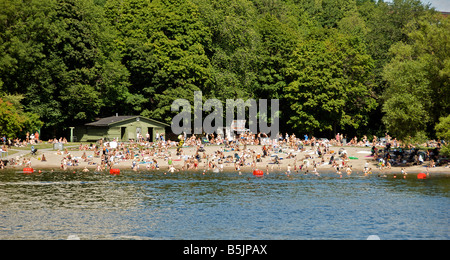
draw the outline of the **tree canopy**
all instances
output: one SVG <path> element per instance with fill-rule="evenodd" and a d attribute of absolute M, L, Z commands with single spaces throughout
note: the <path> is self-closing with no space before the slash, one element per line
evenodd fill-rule
<path fill-rule="evenodd" d="M 350 135 L 383 134 L 388 130 L 393 136 L 403 139 L 420 134 L 437 138 L 435 125 L 450 114 L 450 52 L 449 19 L 418 0 L 395 0 L 390 3 L 372 0 L 141 0 L 0 0 L 0 109 L 37 123 L 18 126 L 8 120 L 1 121 L 0 134 L 19 135 L 27 128 L 43 128 L 43 138 L 63 134 L 69 126 L 76 126 L 115 114 L 140 114 L 169 123 L 175 114 L 170 109 L 171 102 L 179 98 L 193 100 L 194 91 L 202 91 L 204 99 L 215 98 L 224 102 L 228 99 L 279 99 L 282 129 L 295 133 L 329 136 L 343 131 Z"/>

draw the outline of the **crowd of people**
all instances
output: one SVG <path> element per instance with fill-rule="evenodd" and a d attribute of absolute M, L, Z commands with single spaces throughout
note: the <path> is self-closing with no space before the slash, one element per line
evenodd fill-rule
<path fill-rule="evenodd" d="M 3 151 L 7 151 L 9 149 L 19 148 L 22 147 L 26 147 L 30 145 L 42 144 L 44 141 L 40 139 L 40 136 L 38 132 L 34 133 L 35 134 L 27 132 L 26 137 L 22 139 L 20 138 L 7 138 L 4 134 L 1 140 L 1 147 Z M 52 144 L 57 143 L 61 143 L 65 144 L 68 143 L 67 139 L 64 137 L 60 137 L 59 139 L 55 138 L 54 139 L 50 139 L 46 142 Z"/>
<path fill-rule="evenodd" d="M 343 168 L 348 173 L 352 171 L 352 167 L 348 164 L 349 160 L 345 150 L 337 152 L 329 150 L 331 147 L 358 146 L 368 146 L 379 147 L 384 145 L 377 137 L 373 138 L 371 144 L 365 135 L 359 142 L 356 137 L 347 143 L 344 135 L 337 135 L 335 139 L 331 140 L 305 136 L 301 139 L 292 134 L 279 135 L 277 139 L 270 139 L 264 134 L 241 133 L 231 140 L 220 136 L 212 135 L 198 136 L 194 135 L 187 137 L 182 135 L 178 141 L 158 139 L 155 143 L 145 139 L 127 143 L 113 141 L 104 143 L 100 141 L 96 144 L 80 144 L 79 150 L 93 150 L 95 157 L 101 158 L 101 164 L 97 166 L 98 170 L 110 168 L 121 161 L 132 161 L 132 170 L 139 170 L 142 166 L 146 169 L 159 169 L 157 158 L 168 162 L 169 171 L 198 169 L 200 162 L 204 162 L 207 170 L 219 171 L 223 170 L 223 164 L 234 164 L 235 170 L 239 171 L 241 167 L 248 166 L 254 168 L 261 158 L 270 157 L 273 164 L 271 170 L 281 162 L 277 154 L 272 158 L 273 154 L 288 149 L 292 151 L 304 151 L 309 148 L 317 157 L 311 164 L 306 160 L 313 156 L 306 156 L 297 162 L 297 158 L 291 152 L 287 154 L 286 159 L 295 158 L 292 170 L 307 170 L 311 166 L 313 172 L 317 172 L 317 165 L 323 165 L 327 163 L 339 173 Z M 222 145 L 212 154 L 206 154 L 204 145 Z M 182 147 L 196 147 L 196 153 L 191 156 L 184 154 Z M 182 160 L 184 163 L 181 169 L 176 169 L 171 162 L 176 160 Z M 366 166 L 363 173 L 370 173 L 372 169 Z M 233 155 L 225 155 L 224 152 L 233 151 Z M 92 160 L 83 156 L 83 160 L 87 161 Z M 391 141 L 389 136 L 386 140 Z M 168 149 L 174 147 L 178 149 Z M 343 162 L 338 163 L 338 159 Z M 250 149 L 246 146 L 253 147 Z"/>
<path fill-rule="evenodd" d="M 7 149 L 11 149 L 13 147 L 25 147 L 29 144 L 33 145 L 36 144 L 40 143 L 41 141 L 39 138 L 39 133 L 37 132 L 33 134 L 32 132 L 31 135 L 28 131 L 26 134 L 26 138 L 22 139 L 18 138 L 7 138 L 4 134 L 1 139 L 2 143 L 2 151 L 7 151 Z"/>
<path fill-rule="evenodd" d="M 109 169 L 122 162 L 129 162 L 132 169 L 136 171 L 143 168 L 148 170 L 161 168 L 158 161 L 164 160 L 167 164 L 169 172 L 184 170 L 198 170 L 201 162 L 205 170 L 222 171 L 225 164 L 231 164 L 237 172 L 243 167 L 250 166 L 253 170 L 263 158 L 270 158 L 269 165 L 265 166 L 267 173 L 276 167 L 280 169 L 281 159 L 294 159 L 293 163 L 286 166 L 287 172 L 296 171 L 303 171 L 318 174 L 317 167 L 325 165 L 334 168 L 340 176 L 343 171 L 350 175 L 353 170 L 345 148 L 350 146 L 359 147 L 372 147 L 372 156 L 379 164 L 380 169 L 391 167 L 395 159 L 400 163 L 402 157 L 391 158 L 390 153 L 382 152 L 393 148 L 401 147 L 401 143 L 387 134 L 383 138 L 363 136 L 360 140 L 356 137 L 348 140 L 346 135 L 338 134 L 332 139 L 310 137 L 306 134 L 301 138 L 293 134 L 281 133 L 273 140 L 263 133 L 254 134 L 249 132 L 245 132 L 230 138 L 225 138 L 220 135 L 180 135 L 177 140 L 167 140 L 161 135 L 153 142 L 148 138 L 140 138 L 136 141 L 124 142 L 113 141 L 107 142 L 100 140 L 96 143 L 86 144 L 79 144 L 78 150 L 84 152 L 81 158 L 75 157 L 66 149 L 56 153 L 64 156 L 61 162 L 61 170 L 71 166 L 77 166 L 82 162 L 86 162 L 90 165 L 95 165 L 98 172 Z M 39 133 L 27 135 L 25 140 L 15 140 L 11 143 L 25 145 L 42 142 L 39 138 Z M 416 154 L 415 160 L 423 162 L 429 160 L 434 164 L 433 157 Z M 205 145 L 217 145 L 217 149 L 212 153 L 205 152 Z M 67 143 L 66 138 L 50 139 L 47 143 Z M 185 154 L 183 148 L 194 147 L 196 152 L 192 155 Z M 370 174 L 372 170 L 367 164 L 364 168 L 364 174 Z M 440 143 L 432 141 L 424 145 L 438 147 Z M 178 169 L 174 165 L 174 161 L 183 161 L 182 166 Z M 3 138 L 3 147 L 7 150 L 6 143 L 10 144 L 7 139 Z M 92 151 L 93 155 L 87 156 L 85 151 Z M 95 163 L 93 158 L 100 158 L 100 163 Z M 302 157 L 297 156 L 298 152 L 305 152 Z M 42 161 L 47 160 L 42 155 Z M 283 153 L 285 158 L 279 155 Z M 22 162 L 14 162 L 18 164 Z"/>

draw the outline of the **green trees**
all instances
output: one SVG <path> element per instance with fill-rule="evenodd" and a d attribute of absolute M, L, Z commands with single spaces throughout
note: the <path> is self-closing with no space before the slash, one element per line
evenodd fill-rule
<path fill-rule="evenodd" d="M 212 0 L 0 0 L 0 95 L 22 95 L 19 105 L 24 113 L 34 113 L 43 123 L 43 138 L 62 134 L 69 125 L 80 125 L 111 114 L 140 114 L 167 122 L 175 115 L 170 111 L 171 102 L 178 98 L 193 99 L 193 91 L 202 91 L 204 98 L 216 98 L 223 101 L 237 98 L 280 99 L 282 130 L 329 136 L 337 132 L 345 132 L 350 135 L 383 134 L 387 130 L 394 136 L 403 139 L 418 133 L 434 137 L 436 133 L 434 127 L 440 118 L 449 115 L 449 18 L 445 18 L 417 0 L 395 0 L 391 3 L 369 0 L 234 0 L 228 1 Z"/>
<path fill-rule="evenodd" d="M 2 92 L 14 94 L 23 94 L 24 98 L 22 102 L 27 110 L 36 113 L 44 121 L 47 128 L 54 134 L 63 126 L 73 125 L 92 120 L 105 110 L 119 110 L 127 94 L 127 72 L 122 67 L 115 50 L 111 46 L 114 35 L 104 17 L 102 9 L 89 0 L 77 1 L 68 0 L 62 1 L 47 0 L 43 1 L 19 1 L 12 3 L 6 0 L 2 0 L 2 21 L 0 75 L 3 82 Z"/>
<path fill-rule="evenodd" d="M 211 39 L 210 44 L 206 45 L 207 56 L 210 61 L 210 76 L 211 84 L 206 90 L 208 96 L 215 97 L 224 101 L 228 98 L 234 99 L 237 97 L 246 99 L 252 96 L 252 90 L 255 86 L 257 76 L 259 55 L 257 51 L 260 45 L 260 38 L 255 27 L 257 11 L 252 2 L 248 0 L 236 0 L 226 1 L 214 0 L 210 1 L 206 0 L 193 0 L 199 7 L 200 17 L 205 25 L 209 28 Z"/>
<path fill-rule="evenodd" d="M 441 149 L 442 153 L 447 155 L 448 157 L 450 154 L 450 115 L 446 116 L 448 117 L 442 117 L 437 125 L 436 125 L 435 129 L 437 133 L 437 137 L 442 140 L 446 140 L 446 145 Z"/>
<path fill-rule="evenodd" d="M 131 84 L 129 90 L 134 96 L 133 101 L 136 112 L 141 112 L 145 115 L 164 121 L 170 122 L 170 105 L 176 98 L 183 98 L 187 95 L 193 96 L 193 91 L 203 89 L 209 84 L 210 76 L 209 68 L 210 64 L 209 60 L 205 53 L 205 46 L 210 45 L 210 34 L 208 28 L 203 25 L 199 18 L 198 7 L 189 1 L 138 1 L 130 0 L 128 1 L 108 1 L 105 5 L 107 17 L 119 33 L 116 45 L 122 52 L 122 62 L 130 73 L 129 80 Z M 185 89 L 191 89 L 191 92 L 186 93 Z"/>
<path fill-rule="evenodd" d="M 450 29 L 449 19 L 444 19 L 438 14 L 420 17 L 417 21 L 412 22 L 407 26 L 410 43 L 399 42 L 392 46 L 390 52 L 393 58 L 384 68 L 383 77 L 388 85 L 384 94 L 385 102 L 383 106 L 384 116 L 383 120 L 389 130 L 400 139 L 404 140 L 410 136 L 414 138 L 417 133 L 426 133 L 434 135 L 434 127 L 438 122 L 439 118 L 447 116 L 450 112 L 449 102 L 450 98 L 449 72 L 450 48 L 450 38 L 447 33 Z"/>
<path fill-rule="evenodd" d="M 310 133 L 316 131 L 332 133 L 344 129 L 356 129 L 368 123 L 367 112 L 373 109 L 376 105 L 371 88 L 368 82 L 371 72 L 373 60 L 366 53 L 364 44 L 356 37 L 347 36 L 336 31 L 326 29 L 311 37 L 313 39 L 300 44 L 295 52 L 290 73 L 293 80 L 286 89 L 286 99 L 291 105 L 291 109 L 295 111 L 289 122 L 299 131 Z"/>
<path fill-rule="evenodd" d="M 0 98 L 0 132 L 8 138 L 15 138 L 19 134 L 24 134 L 28 131 L 34 132 L 42 127 L 43 123 L 44 122 L 40 121 L 37 115 L 29 112 L 24 112 L 22 106 L 19 102 L 24 98 L 21 96 L 17 96 L 7 95 Z"/>

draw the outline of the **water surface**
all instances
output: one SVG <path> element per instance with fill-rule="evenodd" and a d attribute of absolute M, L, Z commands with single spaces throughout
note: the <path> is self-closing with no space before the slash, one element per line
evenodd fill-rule
<path fill-rule="evenodd" d="M 73 234 L 82 239 L 365 239 L 370 235 L 377 235 L 382 239 L 449 239 L 450 178 L 445 176 L 435 177 L 418 181 L 412 173 L 407 179 L 380 178 L 376 176 L 367 177 L 354 175 L 340 179 L 333 173 L 323 174 L 319 177 L 310 175 L 274 173 L 264 177 L 254 177 L 250 172 L 239 175 L 235 173 L 188 173 L 166 174 L 162 172 L 122 172 L 120 176 L 112 176 L 108 174 L 63 172 L 26 174 L 14 171 L 0 171 L 0 239 L 64 239 Z"/>

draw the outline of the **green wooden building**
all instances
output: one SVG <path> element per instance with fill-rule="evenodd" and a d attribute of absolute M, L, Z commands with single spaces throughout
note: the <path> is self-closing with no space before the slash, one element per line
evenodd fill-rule
<path fill-rule="evenodd" d="M 74 133 L 75 141 L 84 142 L 93 142 L 103 138 L 107 140 L 129 141 L 131 139 L 136 140 L 139 134 L 146 138 L 148 132 L 150 140 L 154 141 L 157 135 L 165 134 L 165 128 L 171 125 L 169 125 L 155 120 L 140 116 L 111 116 L 113 117 L 102 118 L 95 122 L 90 123 L 74 128 Z"/>

